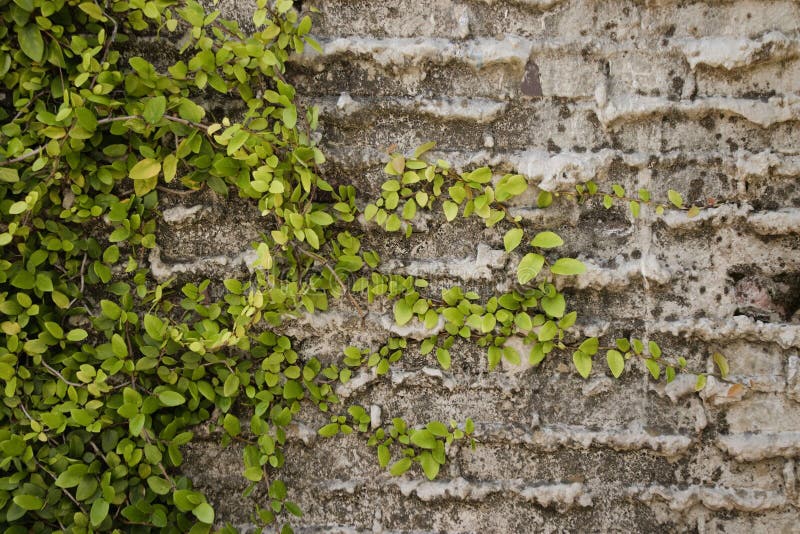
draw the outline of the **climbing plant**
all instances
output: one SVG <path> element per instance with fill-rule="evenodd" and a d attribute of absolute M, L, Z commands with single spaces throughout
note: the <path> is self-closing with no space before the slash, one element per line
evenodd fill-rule
<path fill-rule="evenodd" d="M 557 257 L 563 239 L 550 230 L 527 235 L 505 204 L 534 186 L 519 174 L 496 175 L 487 167 L 457 173 L 444 161 L 428 162 L 429 143 L 411 155 L 391 154 L 380 198 L 366 205 L 352 185 L 331 185 L 318 170 L 325 157 L 314 141 L 318 110 L 298 107 L 296 91 L 284 76 L 289 55 L 320 46 L 309 36 L 311 18 L 296 11 L 291 0 L 258 0 L 248 30 L 191 0 L 107 0 L 0 0 L 0 314 L 0 453 L 0 520 L 6 533 L 123 531 L 208 532 L 218 522 L 212 505 L 181 471 L 182 451 L 200 423 L 218 430 L 223 447 L 235 441 L 244 449 L 242 474 L 250 483 L 246 495 L 263 486 L 269 499 L 254 500 L 253 520 L 289 531 L 288 517 L 302 514 L 279 477 L 289 425 L 301 410 L 314 409 L 330 414 L 330 423 L 318 429 L 321 436 L 358 432 L 376 452 L 380 465 L 398 476 L 417 464 L 428 478 L 435 478 L 453 441 L 475 439 L 472 420 L 410 425 L 399 416 L 380 426 L 361 405 L 342 405 L 334 388 L 364 367 L 382 375 L 412 347 L 448 370 L 457 337 L 485 346 L 490 370 L 503 362 L 537 364 L 554 354 L 570 353 L 577 372 L 588 378 L 597 352 L 605 351 L 609 373 L 619 378 L 630 359 L 641 359 L 653 378 L 670 380 L 687 365 L 682 358 L 669 359 L 654 340 L 618 339 L 603 348 L 596 337 L 572 342 L 569 332 L 577 320 L 553 278 L 581 274 L 586 267 L 577 258 Z M 379 254 L 362 248 L 356 218 L 362 216 L 387 232 L 413 233 L 417 211 L 439 212 L 446 220 L 473 216 L 503 230 L 505 250 L 518 259 L 515 289 L 486 299 L 458 286 L 433 295 L 424 279 L 378 273 Z M 249 279 L 154 281 L 144 257 L 155 247 L 160 198 L 203 190 L 246 198 L 260 209 L 263 225 Z M 340 361 L 328 363 L 298 354 L 280 326 L 286 319 L 327 309 L 330 299 L 347 299 L 359 312 L 378 298 L 391 304 L 397 325 L 418 321 L 432 332 L 421 344 L 395 336 L 380 347 L 345 347 Z M 675 192 L 660 206 L 644 190 L 631 197 L 617 184 L 605 193 L 592 181 L 569 191 L 539 192 L 538 205 L 544 210 L 557 195 L 581 202 L 626 203 L 635 217 L 644 205 L 697 212 Z M 154 63 L 136 51 L 164 49 Z M 521 355 L 507 340 L 519 337 L 529 352 Z M 720 376 L 728 372 L 724 356 L 716 355 Z"/>

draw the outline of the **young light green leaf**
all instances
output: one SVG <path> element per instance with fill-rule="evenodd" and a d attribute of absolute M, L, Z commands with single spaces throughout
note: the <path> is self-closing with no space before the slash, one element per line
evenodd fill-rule
<path fill-rule="evenodd" d="M 406 472 L 410 468 L 412 464 L 412 460 L 410 457 L 406 457 L 399 460 L 392 465 L 389 471 L 392 476 L 399 476 Z"/>
<path fill-rule="evenodd" d="M 682 195 L 678 192 L 674 190 L 670 189 L 668 192 L 668 198 L 671 203 L 676 207 L 680 209 L 683 205 L 683 200 Z"/>
<path fill-rule="evenodd" d="M 156 124 L 163 116 L 166 110 L 166 99 L 163 95 L 159 95 L 148 100 L 145 104 L 142 115 L 147 122 L 152 125 Z"/>
<path fill-rule="evenodd" d="M 619 351 L 615 350 L 608 350 L 606 355 L 607 359 L 608 366 L 612 374 L 615 378 L 619 378 L 623 372 L 625 367 L 625 363 L 624 359 L 622 355 Z"/>
<path fill-rule="evenodd" d="M 447 221 L 450 222 L 456 218 L 458 214 L 458 205 L 451 201 L 444 201 L 443 206 L 444 213 Z"/>
<path fill-rule="evenodd" d="M 652 376 L 657 381 L 660 376 L 661 371 L 660 367 L 656 361 L 648 358 L 644 360 L 645 365 Z"/>
<path fill-rule="evenodd" d="M 504 245 L 506 252 L 510 252 L 517 248 L 521 241 L 524 234 L 524 231 L 520 228 L 513 228 L 507 232 L 504 236 Z"/>
<path fill-rule="evenodd" d="M 586 266 L 579 260 L 572 258 L 559 258 L 550 268 L 551 272 L 558 275 L 578 275 L 586 272 Z"/>
<path fill-rule="evenodd" d="M 399 299 L 395 304 L 393 308 L 395 320 L 398 325 L 402 326 L 409 322 L 413 316 L 413 310 L 411 306 L 403 299 Z"/>
<path fill-rule="evenodd" d="M 145 158 L 134 165 L 129 172 L 130 178 L 134 180 L 148 180 L 157 176 L 161 170 L 161 162 L 149 158 Z"/>
<path fill-rule="evenodd" d="M 186 401 L 185 397 L 179 393 L 174 391 L 167 390 L 159 393 L 158 398 L 162 405 L 170 407 L 178 406 L 182 404 Z"/>
<path fill-rule="evenodd" d="M 724 355 L 718 352 L 715 352 L 712 357 L 715 364 L 719 370 L 722 378 L 726 378 L 729 373 L 729 365 L 727 360 Z"/>
<path fill-rule="evenodd" d="M 557 293 L 552 297 L 543 297 L 540 301 L 540 305 L 543 311 L 549 315 L 549 316 L 559 318 L 564 316 L 566 305 L 566 301 L 562 293 Z"/>
<path fill-rule="evenodd" d="M 573 354 L 573 362 L 577 370 L 581 376 L 585 379 L 590 375 L 592 367 L 592 360 L 591 356 L 580 351 L 575 351 Z"/>
<path fill-rule="evenodd" d="M 442 368 L 442 369 L 447 370 L 451 367 L 451 360 L 449 351 L 440 347 L 436 351 L 437 360 Z"/>
<path fill-rule="evenodd" d="M 321 427 L 318 431 L 319 435 L 323 437 L 331 437 L 335 435 L 339 432 L 340 425 L 337 423 L 331 423 Z"/>
<path fill-rule="evenodd" d="M 654 359 L 658 359 L 661 357 L 662 353 L 661 349 L 658 344 L 654 341 L 649 341 L 648 344 L 648 348 L 651 355 Z"/>
<path fill-rule="evenodd" d="M 702 391 L 705 386 L 707 381 L 707 377 L 705 374 L 701 374 L 697 376 L 695 387 L 695 391 Z"/>
<path fill-rule="evenodd" d="M 96 498 L 92 504 L 90 512 L 90 519 L 92 526 L 96 527 L 100 525 L 107 516 L 109 508 L 109 503 L 105 500 L 101 498 Z"/>
<path fill-rule="evenodd" d="M 537 234 L 531 242 L 530 244 L 535 247 L 544 248 L 553 248 L 561 246 L 564 242 L 562 238 L 553 232 L 549 231 L 545 231 Z"/>
<path fill-rule="evenodd" d="M 202 502 L 195 507 L 192 512 L 199 521 L 206 524 L 213 524 L 215 515 L 214 510 L 207 502 Z"/>
<path fill-rule="evenodd" d="M 420 455 L 419 461 L 424 473 L 429 480 L 435 479 L 439 471 L 440 467 L 439 463 L 435 461 L 433 455 L 429 452 L 425 452 Z"/>
<path fill-rule="evenodd" d="M 426 449 L 435 449 L 437 441 L 434 435 L 428 429 L 419 429 L 414 431 L 410 435 L 410 443 L 418 447 Z"/>
<path fill-rule="evenodd" d="M 528 253 L 522 259 L 517 269 L 517 277 L 520 284 L 526 284 L 537 276 L 541 270 L 544 264 L 544 256 L 534 253 Z"/>

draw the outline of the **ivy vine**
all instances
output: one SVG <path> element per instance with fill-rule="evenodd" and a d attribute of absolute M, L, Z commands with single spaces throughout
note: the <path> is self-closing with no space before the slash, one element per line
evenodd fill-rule
<path fill-rule="evenodd" d="M 354 371 L 373 368 L 381 376 L 410 349 L 432 356 L 444 370 L 451 366 L 450 350 L 458 337 L 485 347 L 490 370 L 502 362 L 539 364 L 553 354 L 570 353 L 578 374 L 589 377 L 596 354 L 605 349 L 609 373 L 619 378 L 630 359 L 641 359 L 653 378 L 671 380 L 687 366 L 683 358 L 667 358 L 655 341 L 638 339 L 568 341 L 576 319 L 553 277 L 580 275 L 586 267 L 578 260 L 553 253 L 564 241 L 551 230 L 528 236 L 505 204 L 532 187 L 521 174 L 498 176 L 486 167 L 458 173 L 446 161 L 427 162 L 428 143 L 411 155 L 392 154 L 380 198 L 364 205 L 353 186 L 328 184 L 318 168 L 326 159 L 314 142 L 318 110 L 298 108 L 296 91 L 284 76 L 289 55 L 320 46 L 309 36 L 311 17 L 297 12 L 291 0 L 258 0 L 249 31 L 190 0 L 0 0 L 0 304 L 0 386 L 0 520 L 8 534 L 31 532 L 208 532 L 220 524 L 213 507 L 181 472 L 182 451 L 200 423 L 218 428 L 223 447 L 235 441 L 243 447 L 243 475 L 250 483 L 247 494 L 263 484 L 270 500 L 254 503 L 253 521 L 290 531 L 289 519 L 302 514 L 279 477 L 289 425 L 301 410 L 316 409 L 331 415 L 320 436 L 359 432 L 393 476 L 418 466 L 429 479 L 437 476 L 452 441 L 476 439 L 472 420 L 411 425 L 399 416 L 377 426 L 364 407 L 340 403 L 334 385 L 349 381 Z M 434 296 L 423 278 L 378 273 L 379 254 L 361 247 L 359 216 L 390 232 L 412 233 L 417 212 L 439 212 L 446 220 L 477 216 L 489 226 L 503 227 L 505 250 L 519 257 L 516 289 L 483 301 L 477 293 L 454 286 Z M 264 220 L 251 278 L 156 283 L 144 258 L 155 247 L 160 198 L 209 189 L 220 196 L 237 195 L 256 204 Z M 326 364 L 298 353 L 280 327 L 284 319 L 328 309 L 329 300 L 344 298 L 359 312 L 379 298 L 391 304 L 397 325 L 417 321 L 432 332 L 420 343 L 395 336 L 377 348 L 345 347 L 340 362 Z M 557 195 L 581 202 L 626 203 L 635 217 L 644 205 L 697 212 L 674 191 L 659 205 L 643 189 L 631 197 L 617 184 L 605 193 L 592 181 L 569 191 L 539 192 L 538 205 L 545 210 Z M 177 61 L 152 61 L 134 54 L 136 40 L 180 42 Z M 520 337 L 529 353 L 522 355 L 507 341 Z M 714 354 L 721 378 L 728 372 L 725 357 Z M 220 103 L 237 112 L 220 117 Z M 696 372 L 701 390 L 707 374 Z"/>

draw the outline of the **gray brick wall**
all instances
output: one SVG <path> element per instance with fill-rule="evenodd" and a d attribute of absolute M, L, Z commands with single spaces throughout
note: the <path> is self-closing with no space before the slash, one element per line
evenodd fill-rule
<path fill-rule="evenodd" d="M 736 386 L 710 381 L 705 393 L 695 395 L 693 377 L 681 377 L 667 387 L 647 379 L 645 369 L 634 369 L 616 382 L 597 369 L 585 382 L 571 369 L 568 358 L 552 358 L 537 369 L 505 368 L 490 374 L 480 348 L 457 343 L 449 373 L 413 350 L 384 378 L 363 374 L 340 391 L 342 397 L 413 423 L 471 416 L 480 430 L 476 449 L 454 449 L 438 480 L 429 483 L 418 470 L 395 480 L 379 469 L 373 454 L 358 437 L 319 440 L 314 432 L 326 419 L 313 416 L 294 428 L 284 471 L 292 496 L 305 510 L 299 532 L 494 532 L 585 531 L 794 532 L 799 528 L 796 456 L 800 456 L 800 144 L 800 2 L 778 1 L 407 0 L 318 0 L 314 31 L 326 48 L 295 60 L 290 76 L 305 100 L 321 107 L 321 142 L 329 159 L 323 169 L 331 183 L 356 183 L 364 203 L 377 193 L 390 146 L 404 152 L 433 139 L 441 156 L 464 168 L 484 164 L 523 173 L 545 190 L 590 180 L 647 188 L 662 198 L 670 188 L 682 191 L 689 202 L 718 204 L 694 219 L 677 212 L 658 217 L 648 209 L 635 221 L 622 209 L 566 202 L 541 212 L 530 195 L 513 206 L 529 231 L 551 228 L 566 238 L 566 252 L 583 259 L 590 269 L 566 288 L 586 335 L 638 335 L 657 340 L 669 354 L 685 356 L 695 368 L 712 369 L 709 355 L 717 349 L 727 355 Z M 366 226 L 365 245 L 377 249 L 389 270 L 427 276 L 435 287 L 464 284 L 486 295 L 510 286 L 518 256 L 502 254 L 502 232 L 471 222 L 447 223 L 435 216 L 407 241 Z M 251 240 L 261 231 L 257 213 L 238 202 L 207 197 L 192 197 L 165 214 L 152 264 L 163 277 L 179 271 L 218 275 L 241 269 Z M 286 326 L 305 354 L 335 361 L 345 345 L 377 345 L 393 330 L 388 307 L 376 303 L 363 325 L 347 304 Z M 218 507 L 218 517 L 244 527 L 249 523 L 238 447 L 221 449 L 212 436 L 187 450 L 187 471 Z M 225 9 L 244 18 L 242 5 Z"/>

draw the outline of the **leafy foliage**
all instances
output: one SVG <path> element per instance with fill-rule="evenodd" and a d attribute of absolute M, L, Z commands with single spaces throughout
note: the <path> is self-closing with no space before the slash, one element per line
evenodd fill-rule
<path fill-rule="evenodd" d="M 617 340 L 614 347 L 601 347 L 595 337 L 576 343 L 569 332 L 577 321 L 554 277 L 580 275 L 586 268 L 578 259 L 554 255 L 564 240 L 553 231 L 540 232 L 526 242 L 524 230 L 504 205 L 531 187 L 521 174 L 497 176 L 487 167 L 459 173 L 442 160 L 430 164 L 424 157 L 434 144 L 423 145 L 411 156 L 392 154 L 380 198 L 364 207 L 363 216 L 389 232 L 412 233 L 416 213 L 440 209 L 445 220 L 476 216 L 489 227 L 511 225 L 503 241 L 508 254 L 524 253 L 517 266 L 518 288 L 487 299 L 456 286 L 431 295 L 426 280 L 377 272 L 379 255 L 363 248 L 351 223 L 361 214 L 352 185 L 333 187 L 317 171 L 325 157 L 312 141 L 319 114 L 315 108 L 301 109 L 284 73 L 289 55 L 317 45 L 309 36 L 311 18 L 298 14 L 290 0 L 258 0 L 250 35 L 193 0 L 97 3 L 78 0 L 0 0 L 0 74 L 3 80 L 0 126 L 0 379 L 4 394 L 0 410 L 0 519 L 10 533 L 54 531 L 209 532 L 218 519 L 212 506 L 181 472 L 182 449 L 205 426 L 226 446 L 236 440 L 243 448 L 243 477 L 250 482 L 246 496 L 261 486 L 270 498 L 264 507 L 254 502 L 254 518 L 266 525 L 302 514 L 276 473 L 283 464 L 288 425 L 309 404 L 331 417 L 318 433 L 326 437 L 357 432 L 377 451 L 379 465 L 397 477 L 417 465 L 428 478 L 436 477 L 454 440 L 474 440 L 475 424 L 433 421 L 412 427 L 399 417 L 380 427 L 360 405 L 342 406 L 333 388 L 362 367 L 383 375 L 412 347 L 449 370 L 453 361 L 450 351 L 458 338 L 485 346 L 489 368 L 523 361 L 511 338 L 522 339 L 530 365 L 540 365 L 551 353 L 571 351 L 577 372 L 588 377 L 595 353 L 604 348 L 612 375 L 620 377 L 629 358 L 640 358 L 655 380 L 664 368 L 668 381 L 687 365 L 670 363 L 653 341 Z M 266 225 L 251 280 L 188 281 L 177 291 L 169 281 L 157 285 L 142 261 L 155 242 L 159 197 L 208 189 L 221 196 L 236 194 L 257 204 Z M 302 358 L 278 328 L 284 318 L 327 309 L 330 298 L 348 298 L 355 310 L 380 298 L 392 303 L 395 320 L 400 326 L 416 320 L 432 333 L 419 344 L 392 337 L 377 350 L 346 347 L 341 362 L 324 364 L 315 358 Z M 567 193 L 539 192 L 538 205 L 545 209 L 559 193 L 583 201 L 594 195 L 628 202 L 635 217 L 651 200 L 646 190 L 629 200 L 619 186 L 604 194 L 591 182 Z M 181 43 L 174 62 L 152 63 L 121 46 L 142 32 L 158 47 L 168 41 Z M 237 110 L 235 117 L 214 115 L 218 102 Z M 724 377 L 729 368 L 722 354 L 712 357 Z M 674 209 L 685 209 L 679 193 L 669 192 Z"/>

